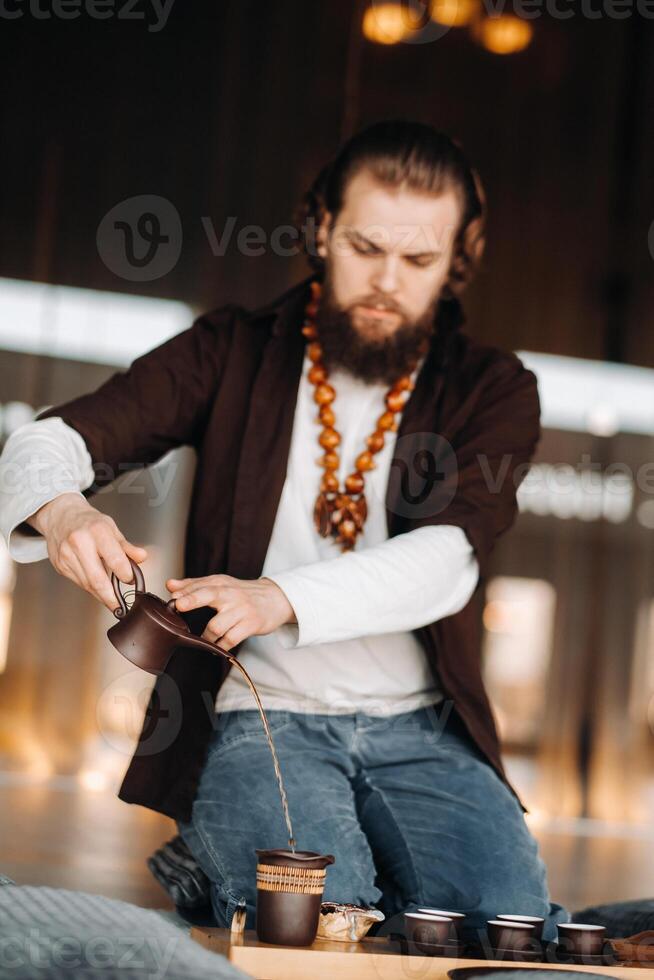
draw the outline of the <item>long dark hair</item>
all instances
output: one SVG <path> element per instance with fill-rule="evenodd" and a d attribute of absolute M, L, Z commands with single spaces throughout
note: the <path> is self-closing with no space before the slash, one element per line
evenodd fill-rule
<path fill-rule="evenodd" d="M 324 270 L 324 261 L 317 251 L 316 233 L 326 213 L 330 212 L 335 220 L 342 206 L 349 181 L 364 168 L 381 182 L 393 186 L 404 184 L 416 191 L 439 194 L 452 190 L 457 194 L 461 205 L 461 220 L 454 239 L 451 265 L 442 295 L 446 298 L 456 298 L 474 275 L 482 255 L 485 243 L 485 197 L 479 177 L 467 161 L 460 145 L 452 138 L 430 126 L 410 120 L 389 120 L 372 125 L 354 136 L 341 147 L 335 158 L 323 168 L 303 198 L 297 217 L 297 221 L 303 248 L 313 269 L 320 273 Z"/>

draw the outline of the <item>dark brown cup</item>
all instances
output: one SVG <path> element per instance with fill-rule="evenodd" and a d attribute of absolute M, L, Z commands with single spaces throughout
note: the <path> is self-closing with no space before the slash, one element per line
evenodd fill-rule
<path fill-rule="evenodd" d="M 558 931 L 559 941 L 566 951 L 576 956 L 600 956 L 603 951 L 606 931 L 605 927 L 597 925 L 577 923 L 564 923 L 558 925 Z"/>
<path fill-rule="evenodd" d="M 495 917 L 498 920 L 514 922 L 521 924 L 528 924 L 534 926 L 535 934 L 538 939 L 542 939 L 543 930 L 545 921 L 543 917 L 524 915 L 499 914 Z"/>
<path fill-rule="evenodd" d="M 276 945 L 299 946 L 309 946 L 316 939 L 327 866 L 334 863 L 335 859 L 333 855 L 321 855 L 316 852 L 279 849 L 255 849 L 258 857 L 257 876 L 256 932 L 260 941 Z"/>
<path fill-rule="evenodd" d="M 513 950 L 529 950 L 535 948 L 536 938 L 534 926 L 527 923 L 517 923 L 496 919 L 487 921 L 487 931 L 490 944 L 494 949 Z"/>
<path fill-rule="evenodd" d="M 432 913 L 408 912 L 404 914 L 404 925 L 406 939 L 420 950 L 424 947 L 442 946 L 451 942 L 455 929 L 453 920 L 444 916 L 437 916 Z"/>
<path fill-rule="evenodd" d="M 451 936 L 451 940 L 456 941 L 462 940 L 463 936 L 463 926 L 466 916 L 462 913 L 426 907 L 419 907 L 416 911 L 424 914 L 449 918 L 453 920 L 453 930 Z"/>

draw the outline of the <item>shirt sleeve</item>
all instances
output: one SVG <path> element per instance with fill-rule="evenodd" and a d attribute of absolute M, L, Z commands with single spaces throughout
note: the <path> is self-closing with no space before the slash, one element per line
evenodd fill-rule
<path fill-rule="evenodd" d="M 92 461 L 82 436 L 57 416 L 30 422 L 15 430 L 9 437 L 0 458 L 0 530 L 7 545 L 10 557 L 18 563 L 27 563 L 40 560 L 48 557 L 46 541 L 38 531 L 24 521 L 41 507 L 63 493 L 77 492 L 83 497 L 82 491 L 93 483 L 94 475 Z"/>
<path fill-rule="evenodd" d="M 471 545 L 461 527 L 438 526 L 421 528 L 394 537 L 364 550 L 348 552 L 333 558 L 266 576 L 283 590 L 295 612 L 297 625 L 279 630 L 280 641 L 286 648 L 346 640 L 370 635 L 413 630 L 455 613 L 465 606 L 474 592 L 478 579 L 478 565 Z"/>

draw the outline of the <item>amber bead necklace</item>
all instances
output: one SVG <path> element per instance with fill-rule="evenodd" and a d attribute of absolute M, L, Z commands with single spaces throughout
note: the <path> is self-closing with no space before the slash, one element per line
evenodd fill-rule
<path fill-rule="evenodd" d="M 321 284 L 314 281 L 311 285 L 311 297 L 306 307 L 302 332 L 308 341 L 307 354 L 311 363 L 307 378 L 314 386 L 314 400 L 320 408 L 316 421 L 322 426 L 318 441 L 324 452 L 318 462 L 324 471 L 314 509 L 314 522 L 321 537 L 332 536 L 344 551 L 352 550 L 363 528 L 367 515 L 367 505 L 364 491 L 365 473 L 375 468 L 374 456 L 384 447 L 386 434 L 399 428 L 396 417 L 402 410 L 414 386 L 410 374 L 403 375 L 394 382 L 385 396 L 385 409 L 378 419 L 375 431 L 366 440 L 367 447 L 356 458 L 354 471 L 347 476 L 342 490 L 336 472 L 341 461 L 336 449 L 342 440 L 336 428 L 336 418 L 333 406 L 337 393 L 329 381 L 328 372 L 323 362 L 323 351 L 319 342 L 315 319 L 321 295 Z"/>

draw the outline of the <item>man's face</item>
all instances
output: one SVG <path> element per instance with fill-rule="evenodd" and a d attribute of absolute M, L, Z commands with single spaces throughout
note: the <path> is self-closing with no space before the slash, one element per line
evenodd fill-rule
<path fill-rule="evenodd" d="M 319 253 L 326 260 L 322 299 L 316 320 L 326 368 L 340 367 L 364 381 L 393 383 L 401 376 L 412 371 L 434 333 L 436 307 L 450 268 L 453 242 L 459 221 L 459 203 L 453 191 L 437 196 L 382 185 L 368 172 L 360 172 L 348 183 L 342 208 L 334 223 L 329 215 L 323 223 L 318 235 Z"/>
<path fill-rule="evenodd" d="M 361 171 L 351 179 L 346 189 L 344 203 L 334 222 L 328 214 L 319 233 L 319 252 L 324 258 L 331 302 L 348 314 L 352 325 L 362 340 L 369 339 L 374 343 L 392 335 L 398 328 L 414 324 L 435 308 L 450 267 L 454 237 L 460 220 L 460 207 L 457 196 L 450 190 L 438 196 L 420 193 L 404 188 L 391 188 L 379 182 L 367 171 Z"/>

